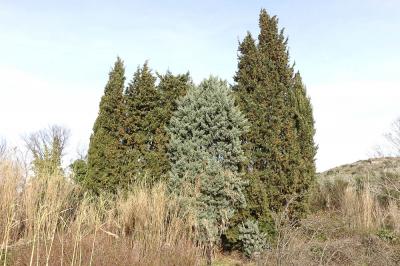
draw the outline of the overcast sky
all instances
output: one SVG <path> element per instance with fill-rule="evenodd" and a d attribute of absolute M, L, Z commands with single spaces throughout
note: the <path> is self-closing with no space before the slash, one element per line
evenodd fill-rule
<path fill-rule="evenodd" d="M 257 35 L 259 10 L 263 7 L 271 14 L 278 16 L 280 27 L 284 27 L 288 36 L 291 58 L 302 75 L 313 103 L 317 133 L 315 139 L 318 145 L 317 166 L 319 171 L 368 157 L 375 144 L 379 143 L 393 120 L 400 115 L 400 16 L 400 1 L 393 0 L 291 1 L 287 0 L 261 1 L 131 1 L 89 1 L 81 0 L 59 1 L 36 1 L 0 0 L 0 136 L 7 139 L 10 145 L 20 145 L 20 135 L 57 123 L 70 129 L 72 136 L 69 147 L 69 158 L 76 156 L 76 151 L 86 148 L 110 68 L 119 54 L 127 65 L 127 79 L 131 78 L 136 67 L 148 59 L 151 67 L 161 73 L 169 69 L 174 73 L 190 72 L 196 83 L 213 73 L 231 82 L 237 66 L 237 44 L 245 35 L 247 30 Z"/>

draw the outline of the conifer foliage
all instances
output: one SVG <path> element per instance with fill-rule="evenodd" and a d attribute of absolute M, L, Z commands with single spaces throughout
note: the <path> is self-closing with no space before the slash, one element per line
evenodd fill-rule
<path fill-rule="evenodd" d="M 105 191 L 114 192 L 123 185 L 122 170 L 123 148 L 122 143 L 124 114 L 123 93 L 125 77 L 124 74 L 125 71 L 123 61 L 118 58 L 109 74 L 109 79 L 100 102 L 99 114 L 94 124 L 88 151 L 88 171 L 83 183 L 90 189 L 96 192 Z"/>
<path fill-rule="evenodd" d="M 247 210 L 241 213 L 240 221 L 248 219 L 258 221 L 264 231 L 271 227 L 270 213 L 284 210 L 289 205 L 292 218 L 300 216 L 306 211 L 305 195 L 314 178 L 315 172 L 314 160 L 315 148 L 313 140 L 314 128 L 310 101 L 298 75 L 294 76 L 293 69 L 289 64 L 289 55 L 287 47 L 287 40 L 284 36 L 283 31 L 279 31 L 277 18 L 269 16 L 264 9 L 260 12 L 259 24 L 260 30 L 257 43 L 249 32 L 239 46 L 238 69 L 234 78 L 236 83 L 233 87 L 239 106 L 250 122 L 250 130 L 242 139 L 247 159 L 245 178 L 250 182 L 246 193 L 247 199 Z M 238 237 L 233 234 L 233 238 Z"/>
<path fill-rule="evenodd" d="M 173 111 L 177 109 L 176 101 L 179 97 L 184 95 L 189 87 L 190 81 L 189 74 L 175 76 L 169 71 L 164 75 L 158 75 L 159 83 L 156 87 L 157 77 L 152 73 L 147 63 L 137 69 L 132 80 L 125 91 L 125 120 L 124 125 L 125 131 L 124 140 L 125 152 L 124 173 L 132 182 L 143 181 L 148 183 L 152 183 L 161 179 L 165 179 L 170 168 L 167 152 L 168 137 L 165 128 L 171 118 Z"/>
<path fill-rule="evenodd" d="M 169 154 L 171 162 L 171 182 L 174 183 L 173 187 L 178 188 L 181 182 L 186 181 L 193 183 L 197 175 L 202 172 L 204 165 L 208 162 L 213 161 L 220 165 L 222 170 L 228 170 L 233 172 L 237 172 L 240 164 L 244 159 L 244 155 L 241 147 L 240 137 L 246 129 L 247 121 L 240 111 L 234 104 L 234 100 L 230 94 L 226 82 L 214 77 L 210 77 L 202 82 L 198 87 L 192 86 L 185 97 L 178 101 L 178 109 L 173 115 L 168 128 L 168 132 L 170 137 Z"/>
<path fill-rule="evenodd" d="M 134 181 L 138 179 L 149 178 L 153 177 L 153 172 L 159 172 L 157 168 L 157 162 L 158 148 L 155 139 L 155 133 L 159 126 L 159 122 L 157 119 L 157 113 L 161 102 L 160 95 L 155 86 L 156 78 L 152 73 L 146 62 L 143 66 L 138 68 L 125 91 L 125 97 L 124 144 L 125 148 L 124 167 L 125 169 L 124 174 L 128 180 Z"/>
<path fill-rule="evenodd" d="M 167 154 L 167 147 L 169 142 L 169 138 L 166 129 L 168 126 L 174 111 L 177 111 L 177 100 L 185 95 L 192 83 L 189 73 L 177 75 L 173 75 L 169 70 L 164 75 L 158 74 L 159 82 L 157 88 L 161 95 L 161 102 L 159 108 L 158 116 L 159 126 L 156 130 L 155 135 L 155 140 L 157 144 L 158 150 L 157 162 L 158 166 L 158 173 L 157 171 L 158 178 L 167 179 L 170 168 L 170 163 Z"/>
<path fill-rule="evenodd" d="M 192 86 L 185 97 L 178 101 L 178 109 L 175 111 L 168 127 L 168 132 L 170 137 L 169 154 L 171 162 L 171 172 L 169 182 L 171 191 L 178 194 L 182 193 L 195 201 L 193 205 L 197 208 L 199 226 L 202 232 L 202 240 L 214 243 L 219 239 L 224 227 L 237 209 L 244 205 L 245 201 L 243 191 L 244 183 L 238 173 L 240 163 L 245 159 L 241 148 L 240 137 L 247 129 L 247 121 L 236 106 L 226 83 L 214 77 L 210 78 L 202 82 L 198 87 Z"/>
<path fill-rule="evenodd" d="M 305 86 L 302 81 L 300 73 L 296 73 L 293 81 L 294 83 L 294 92 L 292 96 L 295 110 L 293 112 L 297 131 L 297 135 L 300 147 L 300 179 L 297 185 L 298 189 L 299 198 L 296 202 L 297 213 L 305 213 L 309 196 L 308 192 L 315 178 L 315 174 L 316 170 L 315 165 L 315 158 L 317 150 L 317 146 L 315 144 L 313 139 L 315 134 L 313 111 L 310 98 L 307 95 Z"/>

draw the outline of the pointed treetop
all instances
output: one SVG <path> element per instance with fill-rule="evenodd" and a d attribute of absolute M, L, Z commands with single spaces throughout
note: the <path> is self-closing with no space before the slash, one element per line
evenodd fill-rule
<path fill-rule="evenodd" d="M 119 90 L 119 84 L 124 83 L 125 79 L 125 69 L 123 60 L 119 57 L 117 57 L 117 59 L 110 71 L 109 74 L 109 79 L 106 86 L 105 87 L 104 91 L 105 95 L 113 94 L 118 93 L 114 90 Z"/>
<path fill-rule="evenodd" d="M 264 60 L 268 68 L 266 71 L 268 73 L 272 73 L 270 76 L 276 79 L 280 82 L 284 84 L 285 86 L 289 86 L 292 78 L 293 78 L 293 69 L 289 65 L 289 61 L 290 57 L 287 45 L 288 41 L 284 34 L 284 29 L 279 30 L 278 24 L 278 20 L 276 16 L 270 17 L 265 9 L 262 9 L 260 13 L 259 22 L 260 32 L 258 36 L 258 47 L 260 52 L 262 56 L 262 60 Z"/>
<path fill-rule="evenodd" d="M 123 62 L 119 56 L 109 74 L 109 79 L 104 90 L 104 94 L 101 99 L 99 108 L 99 112 L 93 127 L 93 132 L 91 136 L 88 152 L 88 170 L 87 175 L 83 181 L 86 187 L 97 192 L 101 190 L 115 191 L 121 184 L 121 149 L 120 142 L 121 138 L 122 126 L 124 120 L 123 103 L 123 93 L 125 78 L 124 76 L 125 70 Z"/>
<path fill-rule="evenodd" d="M 140 93 L 141 90 L 150 87 L 154 87 L 155 81 L 156 81 L 156 77 L 152 75 L 152 70 L 150 69 L 148 65 L 148 61 L 146 60 L 142 67 L 138 66 L 136 71 L 133 76 L 133 77 L 125 91 L 126 96 L 132 96 L 136 93 Z"/>
<path fill-rule="evenodd" d="M 249 80 L 253 80 L 256 76 L 257 69 L 254 67 L 250 68 L 246 66 L 253 66 L 258 65 L 259 60 L 257 55 L 258 53 L 256 43 L 250 32 L 248 32 L 242 42 L 239 43 L 238 52 L 238 69 L 234 77 L 234 81 L 237 82 L 243 79 Z M 235 85 L 234 89 L 237 89 Z"/>
<path fill-rule="evenodd" d="M 276 41 L 278 37 L 278 20 L 276 16 L 272 17 L 270 17 L 266 10 L 262 9 L 260 12 L 259 20 L 259 24 L 260 32 L 258 39 L 259 39 L 259 45 L 264 48 L 267 49 L 272 47 L 269 45 L 273 45 Z"/>
<path fill-rule="evenodd" d="M 255 40 L 252 36 L 252 34 L 248 31 L 245 37 L 242 42 L 239 42 L 239 51 L 246 50 L 256 50 L 256 45 Z"/>
<path fill-rule="evenodd" d="M 109 74 L 111 78 L 111 75 L 121 74 L 122 72 L 124 75 L 125 70 L 124 61 L 119 57 L 118 56 L 114 64 L 114 65 L 111 70 Z"/>

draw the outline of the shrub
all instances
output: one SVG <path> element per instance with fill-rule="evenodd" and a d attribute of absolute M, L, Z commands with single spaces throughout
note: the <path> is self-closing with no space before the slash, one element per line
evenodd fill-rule
<path fill-rule="evenodd" d="M 252 257 L 264 251 L 268 246 L 266 239 L 267 239 L 267 236 L 259 230 L 257 222 L 248 220 L 246 222 L 239 226 L 239 239 L 242 243 L 243 246 L 242 249 L 245 255 L 249 257 Z"/>

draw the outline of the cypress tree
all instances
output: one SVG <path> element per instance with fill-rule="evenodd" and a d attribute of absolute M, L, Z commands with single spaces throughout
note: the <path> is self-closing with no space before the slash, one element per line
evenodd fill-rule
<path fill-rule="evenodd" d="M 165 113 L 165 120 L 169 123 L 173 112 L 177 110 L 177 100 L 185 96 L 189 88 L 189 87 L 193 86 L 189 73 L 184 74 L 174 75 L 168 70 L 165 74 L 161 75 L 162 74 L 157 74 L 160 81 L 157 87 L 160 92 L 161 92 L 162 96 L 162 103 L 163 109 Z"/>
<path fill-rule="evenodd" d="M 260 13 L 259 22 L 260 31 L 257 44 L 249 32 L 239 46 L 238 69 L 234 78 L 236 83 L 233 88 L 239 105 L 250 123 L 250 130 L 242 139 L 246 155 L 248 159 L 245 165 L 246 172 L 245 177 L 249 182 L 246 197 L 248 208 L 236 217 L 237 222 L 245 220 L 257 220 L 262 232 L 273 233 L 271 212 L 279 212 L 283 210 L 289 205 L 289 216 L 293 218 L 300 217 L 305 210 L 303 202 L 309 185 L 309 178 L 303 173 L 306 164 L 310 167 L 308 177 L 315 171 L 313 157 L 315 153 L 310 152 L 308 158 L 303 158 L 301 139 L 300 134 L 304 138 L 304 142 L 313 143 L 312 134 L 301 133 L 298 121 L 300 117 L 309 117 L 305 110 L 296 105 L 296 99 L 301 93 L 293 89 L 299 86 L 293 73 L 293 68 L 289 64 L 289 55 L 287 47 L 287 40 L 284 36 L 283 30 L 279 31 L 277 18 L 269 16 L 263 8 Z M 238 239 L 238 229 L 234 226 L 227 235 L 232 244 Z M 308 123 L 305 127 L 310 128 L 312 123 Z"/>
<path fill-rule="evenodd" d="M 87 173 L 87 161 L 84 159 L 76 159 L 69 166 L 72 171 L 72 178 L 76 183 L 81 184 L 83 183 L 86 177 Z"/>
<path fill-rule="evenodd" d="M 125 77 L 124 76 L 125 71 L 122 59 L 118 58 L 109 74 L 109 79 L 100 102 L 99 114 L 94 124 L 88 151 L 88 171 L 84 181 L 85 185 L 96 192 L 105 191 L 114 192 L 123 185 L 122 158 L 123 160 L 123 148 L 121 144 L 123 128 L 122 125 L 124 120 L 123 103 L 123 93 Z"/>
<path fill-rule="evenodd" d="M 269 198 L 265 166 L 266 168 L 266 155 L 268 151 L 268 145 L 265 138 L 268 134 L 268 121 L 266 117 L 268 106 L 269 96 L 268 92 L 263 85 L 268 76 L 262 75 L 262 60 L 255 41 L 249 31 L 246 36 L 239 45 L 238 65 L 238 69 L 234 78 L 235 84 L 233 88 L 238 105 L 248 120 L 250 125 L 250 130 L 242 136 L 242 142 L 246 160 L 243 164 L 244 175 L 244 179 L 248 181 L 248 185 L 246 188 L 246 201 L 247 207 L 239 212 L 234 218 L 233 222 L 234 226 L 227 231 L 225 236 L 227 240 L 224 244 L 228 247 L 234 247 L 238 244 L 240 224 L 249 222 L 255 220 L 255 226 L 260 225 L 263 231 L 272 231 L 269 204 Z"/>
<path fill-rule="evenodd" d="M 293 78 L 293 100 L 295 111 L 293 112 L 296 125 L 298 139 L 300 147 L 300 156 L 301 162 L 300 179 L 296 186 L 297 186 L 299 198 L 295 203 L 296 213 L 304 214 L 308 209 L 308 205 L 309 193 L 307 193 L 315 181 L 316 175 L 315 158 L 317 150 L 317 147 L 314 142 L 315 129 L 314 124 L 313 111 L 310 98 L 307 96 L 306 89 L 302 81 L 301 75 L 298 71 Z"/>
<path fill-rule="evenodd" d="M 135 182 L 139 180 L 150 182 L 155 178 L 155 173 L 159 173 L 157 158 L 158 147 L 155 141 L 155 133 L 159 126 L 158 115 L 158 108 L 161 104 L 161 100 L 160 95 L 155 86 L 156 78 L 151 72 L 147 62 L 142 67 L 138 67 L 131 81 L 125 91 L 125 120 L 124 124 L 125 130 L 124 142 L 125 150 L 125 175 L 130 182 Z"/>
<path fill-rule="evenodd" d="M 292 100 L 293 88 L 292 84 L 293 70 L 289 65 L 289 56 L 287 48 L 287 39 L 284 37 L 283 30 L 279 31 L 277 18 L 269 16 L 264 8 L 260 14 L 259 24 L 260 28 L 260 33 L 258 37 L 258 48 L 261 59 L 262 69 L 260 73 L 266 77 L 262 81 L 262 85 L 268 94 L 268 98 L 265 103 L 267 108 L 263 118 L 268 120 L 267 125 L 267 133 L 264 137 L 266 142 L 267 152 L 264 158 L 266 163 L 258 169 L 264 171 L 265 178 L 268 179 L 266 183 L 269 196 L 269 201 L 270 209 L 275 212 L 282 211 L 289 203 L 292 208 L 292 202 L 299 201 L 297 183 L 301 183 L 300 177 L 301 165 L 300 147 L 297 137 L 297 133 L 293 117 L 294 110 Z"/>
<path fill-rule="evenodd" d="M 169 71 L 163 75 L 157 74 L 160 81 L 156 87 L 156 76 L 152 74 L 147 62 L 142 66 L 137 69 L 132 80 L 126 89 L 125 94 L 125 105 L 126 111 L 124 144 L 125 148 L 125 172 L 130 181 L 144 181 L 151 183 L 166 177 L 170 168 L 167 152 L 168 137 L 165 128 L 171 118 L 172 114 L 177 108 L 176 100 L 185 94 L 191 82 L 189 74 L 175 76 Z"/>
<path fill-rule="evenodd" d="M 167 147 L 169 142 L 169 138 L 166 129 L 168 126 L 172 116 L 173 112 L 177 110 L 177 100 L 185 95 L 189 87 L 192 85 L 189 73 L 178 75 L 174 75 L 168 70 L 164 75 L 158 74 L 159 82 L 157 89 L 161 95 L 161 104 L 157 108 L 158 112 L 157 117 L 159 125 L 155 132 L 155 140 L 157 147 L 157 170 L 156 175 L 160 178 L 166 179 L 170 170 L 170 163 L 167 154 Z"/>

